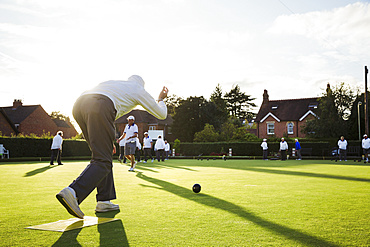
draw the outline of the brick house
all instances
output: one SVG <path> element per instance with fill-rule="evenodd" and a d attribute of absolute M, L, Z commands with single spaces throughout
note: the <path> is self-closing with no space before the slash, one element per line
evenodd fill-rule
<path fill-rule="evenodd" d="M 174 142 L 174 137 L 172 133 L 171 128 L 173 121 L 171 115 L 167 115 L 167 117 L 165 120 L 161 120 L 155 117 L 146 111 L 142 110 L 134 109 L 129 113 L 122 116 L 115 121 L 116 132 L 116 136 L 122 135 L 124 129 L 127 123 L 127 117 L 131 115 L 135 116 L 135 122 L 138 126 L 139 131 L 138 136 L 141 142 L 144 136 L 144 132 L 151 130 L 163 130 L 164 138 L 170 142 Z"/>
<path fill-rule="evenodd" d="M 42 107 L 41 105 L 23 105 L 21 100 L 14 100 L 13 106 L 7 107 L 0 107 L 0 130 L 3 136 L 8 136 L 21 134 L 26 135 L 34 134 L 40 136 L 44 134 L 49 132 L 51 135 L 55 135 L 57 131 L 62 130 L 64 133 L 64 138 L 70 138 L 78 134 L 74 127 L 70 122 L 62 121 L 63 123 L 51 119 L 51 118 Z"/>
<path fill-rule="evenodd" d="M 302 131 L 305 124 L 308 120 L 318 117 L 315 113 L 319 105 L 317 97 L 313 98 L 292 99 L 284 100 L 269 100 L 269 96 L 267 90 L 264 90 L 263 101 L 255 120 L 257 124 L 257 137 L 266 139 L 273 136 L 280 137 L 286 136 L 292 138 L 302 138 L 306 136 Z"/>

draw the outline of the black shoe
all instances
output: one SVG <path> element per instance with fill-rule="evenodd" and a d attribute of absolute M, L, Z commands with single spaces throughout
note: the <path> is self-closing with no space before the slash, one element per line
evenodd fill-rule
<path fill-rule="evenodd" d="M 64 165 L 61 163 L 57 164 L 60 165 Z"/>

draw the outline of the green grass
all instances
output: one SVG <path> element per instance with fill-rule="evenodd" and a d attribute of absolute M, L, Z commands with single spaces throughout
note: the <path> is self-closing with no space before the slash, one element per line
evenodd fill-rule
<path fill-rule="evenodd" d="M 138 164 L 136 173 L 127 172 L 128 166 L 114 163 L 115 182 L 118 199 L 112 202 L 120 204 L 121 210 L 118 214 L 108 213 L 98 215 L 104 217 L 114 217 L 121 220 L 63 233 L 23 229 L 26 227 L 72 218 L 55 198 L 55 194 L 73 181 L 87 165 L 86 161 L 66 161 L 64 166 L 49 167 L 47 162 L 9 163 L 0 163 L 0 213 L 0 246 L 180 246 L 370 246 L 370 166 L 352 161 L 345 162 L 315 161 L 300 161 L 220 160 L 172 160 L 161 163 Z M 95 216 L 95 191 L 80 205 L 85 215 Z M 190 190 L 195 182 L 202 185 L 202 191 L 197 195 Z"/>

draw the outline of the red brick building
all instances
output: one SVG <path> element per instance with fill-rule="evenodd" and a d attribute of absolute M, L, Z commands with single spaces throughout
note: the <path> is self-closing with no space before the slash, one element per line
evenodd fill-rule
<path fill-rule="evenodd" d="M 144 136 L 144 132 L 146 132 L 149 130 L 163 130 L 164 136 L 165 139 L 171 142 L 174 141 L 174 137 L 172 133 L 171 128 L 173 121 L 172 117 L 169 114 L 165 120 L 161 120 L 155 117 L 146 111 L 142 110 L 135 109 L 119 118 L 115 121 L 116 131 L 117 131 L 116 135 L 118 136 L 122 135 L 124 129 L 127 123 L 127 117 L 131 115 L 135 116 L 135 122 L 138 126 L 139 131 L 138 135 L 141 142 Z"/>
<path fill-rule="evenodd" d="M 264 90 L 263 101 L 255 120 L 257 124 L 257 137 L 266 139 L 273 136 L 280 137 L 288 136 L 289 138 L 305 137 L 305 133 L 302 133 L 303 127 L 307 121 L 316 117 L 315 112 L 319 105 L 318 102 L 318 98 L 289 99 L 287 100 L 269 100 L 269 96 L 267 90 Z"/>
<path fill-rule="evenodd" d="M 26 135 L 34 134 L 40 136 L 44 134 L 49 132 L 51 135 L 55 135 L 57 131 L 62 130 L 64 133 L 64 138 L 70 138 L 78 134 L 73 125 L 69 122 L 64 121 L 60 120 L 52 120 L 51 118 L 40 105 L 30 105 L 24 106 L 21 100 L 14 100 L 13 106 L 7 107 L 0 107 L 0 130 L 3 136 L 8 136 L 21 134 Z M 61 123 L 60 121 L 65 122 Z"/>

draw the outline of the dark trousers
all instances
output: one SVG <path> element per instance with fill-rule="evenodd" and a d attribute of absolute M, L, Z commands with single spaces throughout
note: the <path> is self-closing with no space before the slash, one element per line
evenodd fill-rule
<path fill-rule="evenodd" d="M 302 159 L 301 153 L 301 149 L 297 149 L 296 151 L 298 158 L 298 159 Z"/>
<path fill-rule="evenodd" d="M 281 160 L 286 160 L 287 159 L 287 155 L 286 150 L 281 150 Z"/>
<path fill-rule="evenodd" d="M 339 149 L 340 159 L 340 160 L 347 160 L 347 151 L 343 149 Z M 344 159 L 343 158 L 344 156 Z"/>
<path fill-rule="evenodd" d="M 50 164 L 53 165 L 55 158 L 57 159 L 57 163 L 59 164 L 63 164 L 61 162 L 61 150 L 59 149 L 52 149 L 51 152 L 51 159 Z"/>
<path fill-rule="evenodd" d="M 92 155 L 90 163 L 80 175 L 77 179 L 72 182 L 69 186 L 75 190 L 79 204 L 97 187 L 97 193 L 96 197 L 97 201 L 106 201 L 116 199 L 116 194 L 114 184 L 112 168 L 113 154 L 113 145 L 115 136 L 114 119 L 115 121 L 116 111 L 113 103 L 107 96 L 97 95 L 83 95 L 77 100 L 73 108 L 73 116 L 79 125 L 86 140 L 92 152 Z"/>
<path fill-rule="evenodd" d="M 159 162 L 160 162 L 160 159 L 161 157 L 163 162 L 165 158 L 165 153 L 164 149 L 160 149 L 156 151 L 156 157 Z"/>
<path fill-rule="evenodd" d="M 141 150 L 137 148 L 135 152 L 135 157 L 138 162 L 140 162 L 141 158 Z"/>
<path fill-rule="evenodd" d="M 266 160 L 268 155 L 268 148 L 267 150 L 263 150 L 263 159 Z"/>
<path fill-rule="evenodd" d="M 120 146 L 120 151 L 119 160 L 123 160 L 123 163 L 125 163 L 127 159 L 126 158 L 124 155 L 124 146 Z"/>
<path fill-rule="evenodd" d="M 144 160 L 147 161 L 147 156 L 151 159 L 153 159 L 151 152 L 151 148 L 144 148 Z"/>

